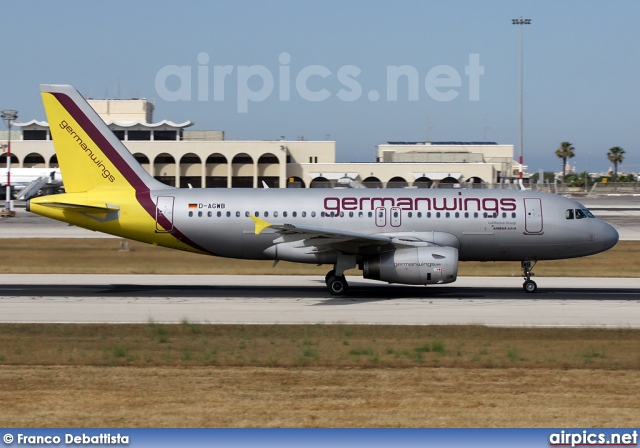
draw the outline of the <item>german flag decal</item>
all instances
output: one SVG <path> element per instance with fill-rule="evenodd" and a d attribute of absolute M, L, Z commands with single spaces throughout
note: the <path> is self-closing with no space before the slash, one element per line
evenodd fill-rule
<path fill-rule="evenodd" d="M 190 203 L 189 206 L 190 209 L 194 209 L 198 207 L 196 203 Z"/>

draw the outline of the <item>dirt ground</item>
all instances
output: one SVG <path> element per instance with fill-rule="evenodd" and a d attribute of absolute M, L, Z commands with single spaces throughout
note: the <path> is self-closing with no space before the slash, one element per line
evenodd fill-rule
<path fill-rule="evenodd" d="M 640 330 L 573 329 L 517 329 L 474 326 L 260 325 L 198 325 L 185 322 L 177 325 L 100 325 L 2 324 L 0 332 L 0 427 L 557 427 L 631 427 L 640 420 Z"/>
<path fill-rule="evenodd" d="M 192 367 L 186 368 L 151 367 L 147 368 L 72 366 L 0 366 L 0 409 L 0 426 L 5 427 L 567 427 L 636 427 L 640 417 L 640 371 L 636 370 L 544 369 L 501 368 L 497 369 L 435 368 L 345 368 Z"/>

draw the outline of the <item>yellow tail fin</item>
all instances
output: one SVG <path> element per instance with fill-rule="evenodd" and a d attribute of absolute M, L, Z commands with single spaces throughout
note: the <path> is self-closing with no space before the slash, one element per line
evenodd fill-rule
<path fill-rule="evenodd" d="M 155 180 L 143 169 L 128 150 L 112 132 L 76 89 L 67 85 L 41 85 L 42 97 L 65 187 L 66 193 L 86 192 L 99 187 L 125 189 L 133 189 L 137 191 L 166 187 Z"/>

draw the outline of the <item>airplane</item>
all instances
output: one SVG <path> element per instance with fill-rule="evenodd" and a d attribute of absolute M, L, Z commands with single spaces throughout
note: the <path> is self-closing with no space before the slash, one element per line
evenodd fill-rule
<path fill-rule="evenodd" d="M 618 242 L 618 233 L 611 225 L 597 218 L 580 203 L 572 199 L 547 193 L 522 190 L 421 189 L 181 189 L 162 184 L 145 171 L 74 87 L 67 85 L 41 85 L 42 96 L 60 167 L 65 178 L 65 193 L 29 199 L 27 211 L 89 229 L 160 246 L 197 253 L 232 258 L 282 261 L 334 265 L 324 278 L 330 295 L 344 295 L 349 290 L 344 271 L 358 267 L 366 278 L 391 283 L 420 285 L 452 283 L 457 279 L 459 261 L 520 261 L 523 272 L 523 290 L 530 293 L 537 291 L 532 270 L 537 261 L 581 257 L 608 250 Z"/>
<path fill-rule="evenodd" d="M 11 168 L 10 173 L 10 178 L 12 190 L 19 191 L 18 199 L 27 199 L 35 195 L 41 190 L 52 190 L 62 188 L 62 180 L 60 168 L 33 168 Z M 2 168 L 0 171 L 0 186 L 5 187 L 8 181 L 7 168 Z"/>

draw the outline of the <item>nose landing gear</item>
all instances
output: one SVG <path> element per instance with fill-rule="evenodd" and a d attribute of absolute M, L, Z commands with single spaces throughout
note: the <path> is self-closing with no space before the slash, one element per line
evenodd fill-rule
<path fill-rule="evenodd" d="M 530 278 L 535 275 L 532 271 L 533 267 L 535 266 L 535 262 L 527 261 L 521 261 L 521 267 L 523 271 L 523 276 L 525 280 L 523 284 L 523 289 L 528 293 L 532 293 L 536 292 L 537 288 L 537 284 Z"/>

